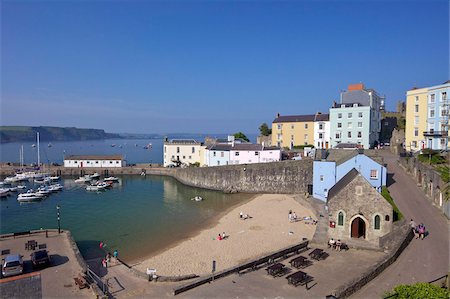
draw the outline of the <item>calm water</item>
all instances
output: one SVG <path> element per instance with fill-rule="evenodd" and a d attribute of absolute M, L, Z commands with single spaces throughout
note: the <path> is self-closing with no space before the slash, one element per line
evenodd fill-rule
<path fill-rule="evenodd" d="M 124 155 L 128 164 L 141 163 L 163 163 L 163 139 L 107 139 L 105 140 L 71 141 L 51 142 L 52 147 L 48 147 L 48 142 L 41 142 L 40 151 L 40 158 L 42 163 L 62 163 L 64 155 L 84 155 L 88 154 L 95 155 L 104 155 L 119 154 Z M 24 159 L 26 164 L 37 163 L 37 149 L 31 146 L 37 142 L 18 142 L 16 143 L 6 143 L 0 145 L 0 162 L 20 162 L 19 153 L 22 144 L 24 148 Z M 193 135 L 188 137 L 197 139 L 195 140 L 203 141 L 206 135 Z M 153 146 L 151 150 L 144 149 L 142 148 L 151 142 Z M 253 134 L 248 136 L 252 142 L 256 142 L 256 135 Z M 215 135 L 220 138 L 225 138 L 227 135 Z M 180 136 L 169 136 L 169 138 L 176 138 Z M 112 147 L 113 143 L 116 146 Z"/>
<path fill-rule="evenodd" d="M 61 182 L 65 187 L 63 192 L 53 194 L 43 201 L 35 203 L 18 203 L 16 194 L 0 201 L 0 208 L 1 224 L 0 233 L 5 233 L 44 228 L 57 228 L 56 205 L 61 205 L 61 227 L 71 231 L 84 257 L 88 259 L 99 255 L 99 242 L 103 241 L 111 251 L 117 248 L 121 257 L 128 261 L 134 261 L 142 257 L 155 253 L 163 248 L 189 236 L 193 232 L 206 226 L 222 212 L 230 207 L 248 199 L 249 195 L 227 195 L 223 193 L 188 187 L 169 177 L 149 176 L 122 176 L 120 184 L 115 184 L 113 189 L 103 192 L 88 192 L 78 184 L 74 183 L 74 179 L 65 179 Z M 202 196 L 204 199 L 201 203 L 189 200 L 196 195 Z"/>

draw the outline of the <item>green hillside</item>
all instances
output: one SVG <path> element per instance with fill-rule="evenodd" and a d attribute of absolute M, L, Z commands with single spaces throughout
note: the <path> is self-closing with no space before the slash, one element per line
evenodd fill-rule
<path fill-rule="evenodd" d="M 118 134 L 107 133 L 103 130 L 99 129 L 83 129 L 72 127 L 68 127 L 64 128 L 60 127 L 47 127 L 43 126 L 39 127 L 19 126 L 0 126 L 0 142 L 5 143 L 9 142 L 32 141 L 36 140 L 36 133 L 39 132 L 41 141 L 67 141 L 90 140 L 113 138 L 121 138 Z"/>

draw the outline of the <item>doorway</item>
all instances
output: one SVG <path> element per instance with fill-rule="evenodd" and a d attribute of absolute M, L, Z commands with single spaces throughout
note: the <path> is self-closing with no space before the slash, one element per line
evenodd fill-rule
<path fill-rule="evenodd" d="M 365 238 L 366 228 L 365 222 L 361 217 L 357 217 L 352 221 L 351 228 L 351 237 L 354 238 Z"/>

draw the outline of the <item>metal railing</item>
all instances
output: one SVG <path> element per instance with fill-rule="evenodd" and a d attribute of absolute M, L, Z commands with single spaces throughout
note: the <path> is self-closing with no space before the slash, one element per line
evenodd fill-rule
<path fill-rule="evenodd" d="M 92 279 L 92 281 L 94 281 L 101 290 L 105 296 L 110 297 L 109 295 L 109 291 L 107 283 L 106 283 L 94 272 L 89 268 L 87 268 L 87 273 L 88 277 Z"/>

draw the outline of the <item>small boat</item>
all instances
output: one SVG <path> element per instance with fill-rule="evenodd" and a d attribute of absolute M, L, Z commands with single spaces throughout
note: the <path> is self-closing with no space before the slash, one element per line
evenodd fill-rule
<path fill-rule="evenodd" d="M 87 191 L 101 191 L 106 189 L 106 186 L 102 185 L 88 185 L 86 188 Z"/>
<path fill-rule="evenodd" d="M 45 184 L 49 183 L 51 179 L 48 177 L 42 177 L 44 178 L 39 178 L 34 180 L 35 183 L 40 184 Z"/>
<path fill-rule="evenodd" d="M 2 189 L 4 188 L 0 189 L 0 198 L 6 198 L 9 194 L 9 189 Z"/>
<path fill-rule="evenodd" d="M 11 192 L 18 192 L 18 188 L 16 187 L 12 187 L 8 189 L 10 193 Z"/>
<path fill-rule="evenodd" d="M 50 179 L 51 181 L 55 181 L 60 180 L 60 176 L 51 176 Z"/>
<path fill-rule="evenodd" d="M 194 196 L 196 197 L 190 199 L 193 201 L 202 201 L 203 199 L 203 198 L 199 196 Z"/>
<path fill-rule="evenodd" d="M 17 176 L 12 176 L 14 177 L 6 177 L 4 180 L 4 184 L 13 183 L 18 182 L 22 180 L 21 178 Z"/>
<path fill-rule="evenodd" d="M 24 185 L 19 185 L 15 187 L 19 189 L 21 190 L 26 188 L 26 186 Z"/>
<path fill-rule="evenodd" d="M 77 183 L 86 183 L 91 181 L 92 180 L 90 176 L 88 175 L 84 175 L 86 176 L 80 177 L 74 181 Z"/>
<path fill-rule="evenodd" d="M 150 143 L 142 148 L 146 149 L 151 149 L 152 147 L 152 143 Z"/>
<path fill-rule="evenodd" d="M 106 178 L 104 178 L 105 183 L 106 182 L 117 182 L 120 180 L 116 177 L 111 177 L 113 176 Z"/>
<path fill-rule="evenodd" d="M 95 173 L 89 176 L 91 177 L 89 178 L 93 179 L 97 179 L 101 176 L 99 175 L 101 174 Z"/>
<path fill-rule="evenodd" d="M 111 144 L 111 147 L 115 147 L 117 145 L 115 144 Z"/>
<path fill-rule="evenodd" d="M 52 145 L 50 142 L 48 145 L 49 148 L 53 146 Z"/>
<path fill-rule="evenodd" d="M 36 144 L 34 144 L 30 145 L 34 148 L 36 147 Z"/>
<path fill-rule="evenodd" d="M 49 193 L 50 195 L 52 191 L 51 191 L 46 187 L 41 187 L 39 188 L 38 188 L 36 193 L 41 194 L 45 196 L 49 195 Z"/>
<path fill-rule="evenodd" d="M 17 200 L 20 202 L 24 202 L 41 201 L 44 196 L 40 194 L 32 192 L 28 192 L 26 193 L 22 193 L 18 195 Z"/>
<path fill-rule="evenodd" d="M 50 185 L 48 188 L 49 191 L 54 192 L 61 191 L 63 188 L 63 186 L 59 184 L 52 184 L 54 185 Z"/>

